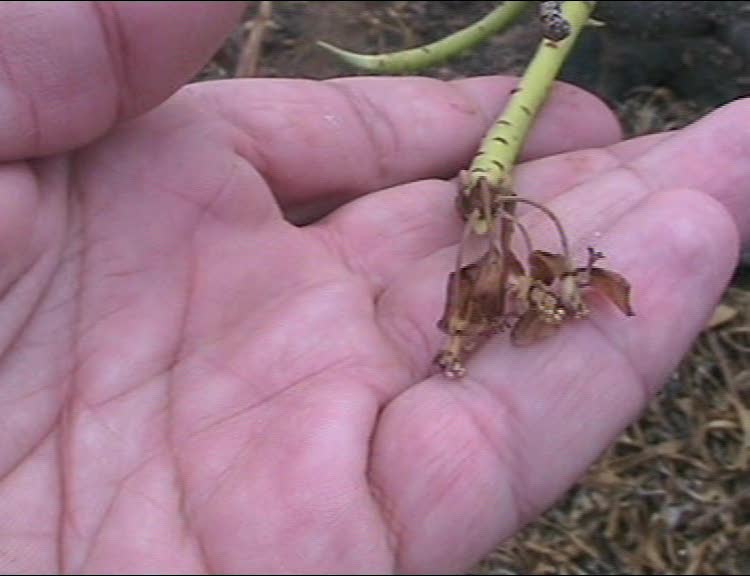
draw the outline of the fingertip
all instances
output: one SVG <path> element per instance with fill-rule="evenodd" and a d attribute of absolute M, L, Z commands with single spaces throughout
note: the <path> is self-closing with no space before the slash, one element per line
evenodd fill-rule
<path fill-rule="evenodd" d="M 558 128 L 558 137 L 561 142 L 569 142 L 566 151 L 584 147 L 592 148 L 609 146 L 622 140 L 623 136 L 622 126 L 611 108 L 595 94 L 572 84 L 557 81 L 554 85 L 549 97 L 547 105 L 541 112 L 539 120 Z M 544 113 L 552 115 L 552 119 L 544 120 Z M 569 136 L 577 132 L 574 140 Z"/>
<path fill-rule="evenodd" d="M 624 219 L 623 227 L 631 232 L 633 240 L 641 244 L 640 250 L 633 251 L 637 258 L 638 253 L 646 260 L 655 252 L 662 253 L 664 273 L 672 272 L 678 280 L 688 282 L 694 286 L 719 290 L 725 285 L 739 257 L 740 235 L 735 221 L 725 205 L 707 193 L 691 188 L 675 188 L 654 193 Z"/>
<path fill-rule="evenodd" d="M 170 2 L 71 3 L 41 2 L 0 3 L 0 25 L 3 31 L 0 53 L 2 64 L 0 91 L 0 115 L 4 128 L 0 136 L 0 160 L 16 160 L 63 152 L 86 144 L 101 136 L 122 119 L 144 112 L 165 99 L 200 70 L 239 19 L 245 3 L 219 3 L 193 2 L 178 6 Z"/>
<path fill-rule="evenodd" d="M 625 355 L 641 377 L 649 392 L 658 388 L 690 346 L 709 318 L 728 283 L 739 256 L 739 233 L 734 220 L 723 204 L 705 192 L 689 188 L 675 188 L 653 193 L 618 222 L 600 245 L 607 257 L 604 266 L 622 274 L 631 285 L 631 300 L 635 313 L 635 318 L 626 318 L 602 309 L 592 319 Z"/>
<path fill-rule="evenodd" d="M 678 188 L 655 194 L 651 202 L 655 214 L 661 214 L 660 222 L 663 226 L 666 247 L 672 256 L 672 265 L 680 279 L 694 291 L 694 302 L 684 301 L 685 310 L 696 309 L 702 313 L 696 315 L 696 331 L 703 327 L 713 311 L 715 305 L 729 282 L 740 257 L 741 236 L 736 220 L 724 204 L 709 194 L 693 188 Z"/>
<path fill-rule="evenodd" d="M 125 117 L 139 114 L 163 101 L 182 85 L 190 80 L 220 47 L 229 32 L 239 24 L 240 18 L 248 3 L 242 2 L 220 1 L 216 2 L 194 2 L 181 9 L 170 2 L 160 3 L 118 3 L 109 11 L 100 11 L 101 26 L 107 31 L 106 40 L 112 44 L 109 49 L 114 63 L 121 65 L 120 86 L 123 109 L 120 113 Z M 158 33 L 153 33 L 158 27 Z"/>
<path fill-rule="evenodd" d="M 712 260 L 716 254 L 709 253 L 704 255 L 705 250 L 703 246 L 705 241 L 708 250 L 713 250 L 722 255 L 729 256 L 729 260 L 735 261 L 739 258 L 740 234 L 736 221 L 725 204 L 713 196 L 697 189 L 689 188 L 680 188 L 666 191 L 660 195 L 656 195 L 656 201 L 671 205 L 678 202 L 684 210 L 685 218 L 691 220 L 694 230 L 689 234 L 675 236 L 680 243 L 696 250 L 699 256 L 703 256 Z M 687 253 L 686 258 L 691 258 L 691 254 Z"/>
<path fill-rule="evenodd" d="M 747 192 L 750 187 L 750 166 L 747 161 L 750 150 L 750 97 L 725 105 L 646 150 L 630 161 L 630 166 L 637 171 L 652 189 L 695 188 L 720 201 L 732 216 L 744 242 L 750 239 L 750 196 Z"/>

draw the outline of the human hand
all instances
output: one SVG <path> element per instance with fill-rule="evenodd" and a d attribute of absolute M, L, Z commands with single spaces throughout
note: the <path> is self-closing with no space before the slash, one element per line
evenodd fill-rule
<path fill-rule="evenodd" d="M 445 336 L 436 328 L 461 227 L 454 209 L 455 185 L 442 180 L 464 167 L 515 81 L 498 77 L 447 83 L 424 79 L 357 79 L 329 81 L 239 80 L 189 86 L 158 108 L 99 137 L 116 118 L 146 110 L 192 73 L 232 23 L 237 7 L 195 7 L 182 16 L 135 3 L 119 6 L 120 38 L 107 53 L 95 39 L 95 19 L 77 28 L 91 43 L 88 50 L 38 49 L 59 70 L 99 54 L 127 63 L 109 84 L 98 81 L 85 90 L 44 91 L 38 84 L 49 77 L 33 66 L 21 84 L 6 72 L 1 178 L 0 381 L 0 567 L 1 571 L 150 572 L 355 572 L 463 570 L 558 497 L 638 412 L 687 349 L 725 286 L 737 257 L 737 228 L 748 234 L 748 102 L 733 104 L 679 133 L 618 143 L 617 125 L 603 106 L 579 90 L 559 85 L 527 146 L 527 162 L 517 170 L 517 192 L 549 203 L 565 224 L 579 254 L 591 241 L 607 255 L 606 266 L 624 274 L 632 284 L 636 318 L 626 318 L 600 301 L 588 321 L 567 325 L 553 338 L 527 348 L 512 348 L 501 335 L 482 348 L 468 364 L 469 376 L 456 383 L 434 373 L 432 361 Z M 343 202 L 332 214 L 307 226 L 293 226 L 284 217 L 302 221 Z M 526 214 L 535 238 L 548 232 Z M 55 19 L 81 9 L 65 5 Z M 0 13 L 1 22 L 15 9 L 8 3 Z"/>

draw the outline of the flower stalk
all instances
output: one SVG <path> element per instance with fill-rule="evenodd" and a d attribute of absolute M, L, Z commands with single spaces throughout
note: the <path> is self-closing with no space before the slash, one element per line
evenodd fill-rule
<path fill-rule="evenodd" d="M 481 216 L 475 220 L 475 233 L 486 234 L 489 228 L 489 219 L 495 215 L 482 215 L 478 200 L 471 197 L 480 179 L 485 179 L 492 189 L 510 191 L 512 187 L 510 174 L 535 118 L 547 98 L 559 71 L 589 18 L 595 3 L 584 1 L 567 1 L 562 4 L 562 15 L 569 25 L 569 35 L 557 42 L 545 38 L 541 42 L 533 58 L 513 92 L 507 106 L 487 133 L 468 171 L 469 177 L 463 191 L 464 197 L 462 211 L 467 218 L 471 211 L 478 210 Z"/>
<path fill-rule="evenodd" d="M 589 310 L 583 295 L 591 289 L 601 292 L 626 315 L 634 315 L 630 303 L 630 285 L 617 273 L 593 266 L 603 255 L 590 248 L 588 263 L 582 267 L 574 267 L 565 230 L 557 216 L 546 206 L 518 196 L 513 190 L 511 172 L 539 110 L 546 101 L 555 78 L 583 28 L 588 22 L 595 3 L 582 1 L 543 2 L 546 18 L 545 36 L 501 115 L 486 134 L 469 168 L 460 174 L 457 207 L 466 223 L 462 241 L 458 249 L 456 269 L 449 277 L 446 307 L 438 326 L 448 334 L 448 341 L 435 360 L 448 378 L 459 378 L 465 373 L 465 359 L 471 351 L 493 334 L 507 328 L 511 328 L 511 342 L 519 346 L 531 344 L 553 334 L 566 320 L 587 317 Z M 528 233 L 515 216 L 517 203 L 529 204 L 544 213 L 557 228 L 563 253 L 557 254 L 534 250 Z M 463 245 L 472 234 L 487 238 L 487 250 L 481 258 L 465 267 L 462 262 Z M 528 273 L 511 248 L 512 234 L 517 227 L 522 231 L 528 254 Z"/>

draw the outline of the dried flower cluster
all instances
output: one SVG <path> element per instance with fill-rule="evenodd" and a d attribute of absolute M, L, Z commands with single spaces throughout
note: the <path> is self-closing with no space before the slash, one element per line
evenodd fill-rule
<path fill-rule="evenodd" d="M 447 377 L 457 378 L 464 375 L 466 355 L 494 334 L 510 328 L 512 344 L 528 345 L 550 336 L 566 321 L 586 317 L 589 311 L 584 297 L 590 288 L 609 298 L 625 315 L 634 316 L 629 300 L 630 287 L 627 281 L 618 273 L 594 266 L 604 255 L 589 248 L 588 263 L 577 268 L 570 260 L 566 235 L 556 216 L 544 206 L 517 196 L 502 188 L 492 188 L 485 178 L 480 178 L 472 185 L 468 173 L 461 176 L 462 188 L 457 205 L 466 222 L 466 233 L 459 249 L 456 271 L 449 275 L 445 311 L 438 325 L 449 336 L 448 343 L 435 359 Z M 528 232 L 514 216 L 515 205 L 520 202 L 530 204 L 543 211 L 555 224 L 559 232 L 563 249 L 561 255 L 533 249 Z M 488 236 L 487 251 L 473 263 L 462 265 L 463 245 L 472 232 Z M 515 228 L 523 233 L 528 248 L 527 269 L 509 246 Z"/>

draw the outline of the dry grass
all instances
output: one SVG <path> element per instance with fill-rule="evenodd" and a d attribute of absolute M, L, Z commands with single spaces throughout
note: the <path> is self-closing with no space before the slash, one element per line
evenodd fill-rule
<path fill-rule="evenodd" d="M 626 137 L 634 137 L 642 135 L 678 129 L 698 119 L 711 110 L 703 108 L 691 101 L 677 98 L 671 90 L 663 87 L 637 86 L 631 89 L 623 100 L 615 105 L 615 111 L 619 118 L 624 129 Z"/>
<path fill-rule="evenodd" d="M 639 421 L 630 427 L 561 503 L 492 554 L 475 571 L 484 574 L 613 574 L 617 573 L 740 574 L 750 573 L 750 477 L 747 472 L 750 460 L 750 292 L 733 288 L 726 293 L 725 304 L 736 313 L 733 319 L 702 334 L 693 349 Z"/>

